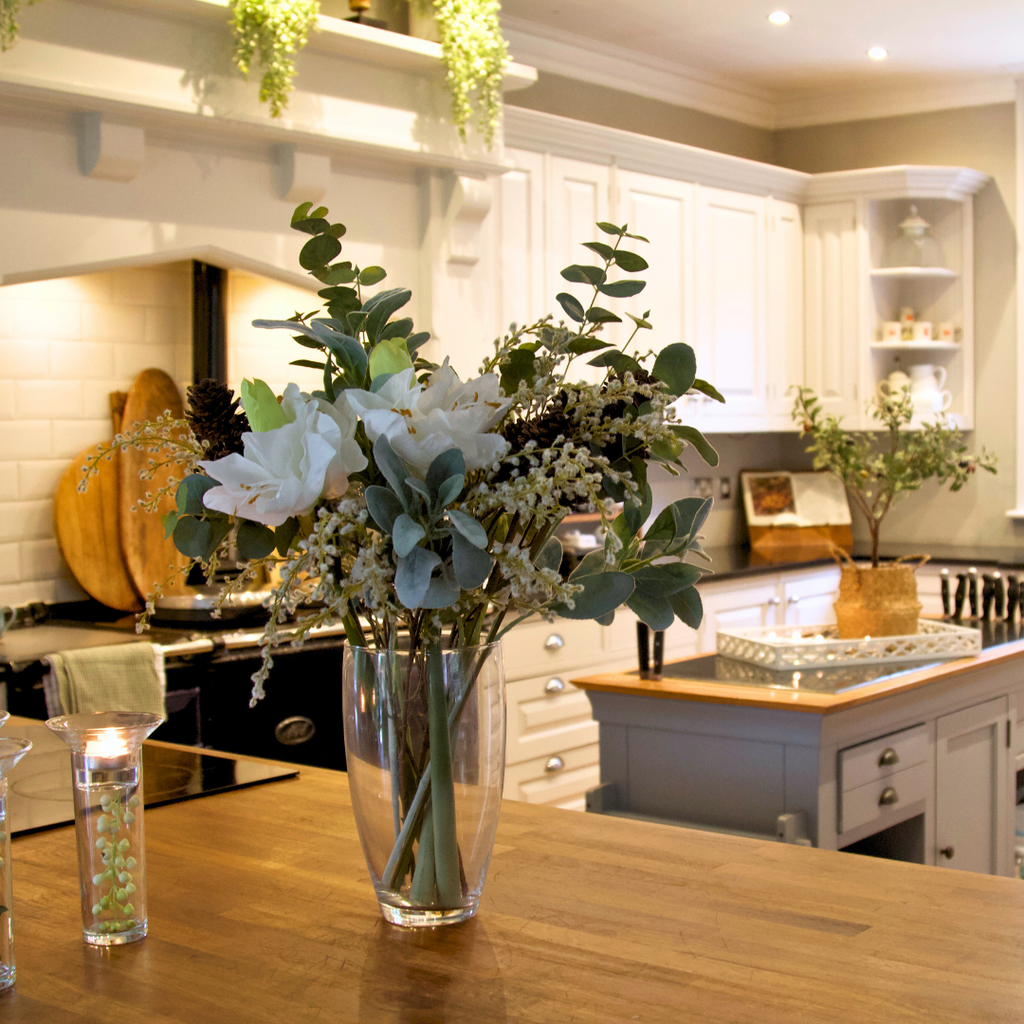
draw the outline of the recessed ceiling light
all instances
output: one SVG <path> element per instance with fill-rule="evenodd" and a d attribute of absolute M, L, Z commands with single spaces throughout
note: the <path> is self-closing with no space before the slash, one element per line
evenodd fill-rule
<path fill-rule="evenodd" d="M 790 21 L 790 15 L 786 12 L 781 10 L 777 10 L 768 15 L 768 20 L 775 25 L 783 25 Z"/>
<path fill-rule="evenodd" d="M 866 51 L 869 57 L 875 60 L 884 60 L 888 55 L 888 51 L 883 47 L 879 46 L 875 46 Z"/>

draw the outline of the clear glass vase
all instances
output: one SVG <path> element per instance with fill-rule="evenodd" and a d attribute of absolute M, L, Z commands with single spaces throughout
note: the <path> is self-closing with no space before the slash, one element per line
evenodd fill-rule
<path fill-rule="evenodd" d="M 31 741 L 11 737 L 0 738 L 0 991 L 14 985 L 16 977 L 13 940 L 11 862 L 10 835 L 7 818 L 7 774 L 32 747 Z M 0 712 L 0 726 L 6 719 L 6 715 Z"/>
<path fill-rule="evenodd" d="M 437 648 L 385 651 L 346 646 L 343 673 L 344 721 L 349 787 L 362 847 L 384 919 L 394 924 L 416 927 L 456 923 L 475 915 L 493 846 L 503 786 L 505 754 L 505 701 L 501 645 L 497 644 L 449 650 Z"/>
<path fill-rule="evenodd" d="M 146 888 L 141 743 L 164 720 L 156 714 L 124 712 L 97 712 L 64 716 L 48 720 L 46 725 L 70 745 L 72 752 L 72 775 L 84 940 L 87 944 L 105 946 L 126 944 L 145 937 L 148 927 Z"/>

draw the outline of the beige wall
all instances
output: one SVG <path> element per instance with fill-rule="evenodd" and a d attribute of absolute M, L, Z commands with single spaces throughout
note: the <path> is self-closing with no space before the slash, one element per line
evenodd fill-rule
<path fill-rule="evenodd" d="M 983 171 L 994 179 L 975 197 L 975 319 L 976 429 L 969 440 L 973 447 L 984 446 L 1000 456 L 999 474 L 995 478 L 986 474 L 956 495 L 941 494 L 934 484 L 907 498 L 889 515 L 882 538 L 894 542 L 937 542 L 994 545 L 1010 544 L 1024 540 L 1024 529 L 1005 518 L 1005 512 L 1015 507 L 1016 398 L 1015 237 L 1015 127 L 1012 103 L 777 131 L 774 162 L 810 173 L 905 163 L 960 165 Z"/>
<path fill-rule="evenodd" d="M 510 105 L 558 115 L 756 160 L 772 161 L 774 135 L 770 131 L 665 102 L 540 71 L 537 83 L 529 88 L 508 94 L 505 101 Z"/>

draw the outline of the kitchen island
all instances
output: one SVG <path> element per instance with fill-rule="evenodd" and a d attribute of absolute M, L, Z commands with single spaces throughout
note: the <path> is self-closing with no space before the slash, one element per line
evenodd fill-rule
<path fill-rule="evenodd" d="M 561 1024 L 568 1022 L 728 1022 L 732 1024 L 1017 1021 L 1024 996 L 1024 966 L 1017 947 L 1024 928 L 1024 886 L 1009 879 L 963 874 L 653 824 L 506 802 L 478 919 L 428 933 L 386 927 L 379 916 L 357 838 L 344 774 L 304 767 L 299 778 L 148 810 L 146 818 L 151 934 L 139 944 L 102 950 L 81 941 L 73 829 L 65 828 L 18 837 L 13 842 L 17 988 L 0 996 L 0 1018 L 7 1024 L 235 1024 L 279 1024 L 284 1021 Z"/>
<path fill-rule="evenodd" d="M 826 849 L 841 849 L 994 874 L 1013 874 L 1016 773 L 1024 761 L 1024 639 L 986 648 L 979 656 L 914 664 L 878 665 L 776 672 L 717 655 L 699 655 L 666 665 L 662 679 L 641 679 L 638 672 L 613 672 L 572 679 L 587 692 L 600 725 L 601 786 L 588 797 L 591 810 L 672 820 L 694 825 L 808 842 Z M 1006 626 L 987 623 L 986 633 Z"/>

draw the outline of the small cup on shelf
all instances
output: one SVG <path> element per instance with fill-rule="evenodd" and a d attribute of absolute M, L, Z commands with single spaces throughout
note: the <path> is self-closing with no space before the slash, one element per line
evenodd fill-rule
<path fill-rule="evenodd" d="M 942 342 L 954 342 L 956 339 L 956 332 L 955 325 L 951 322 L 942 322 L 938 324 L 936 339 Z"/>
<path fill-rule="evenodd" d="M 882 342 L 898 342 L 902 340 L 902 324 L 898 321 L 886 321 L 882 323 Z"/>
<path fill-rule="evenodd" d="M 932 323 L 924 321 L 915 321 L 913 325 L 913 341 L 918 342 L 928 342 L 932 341 Z"/>

